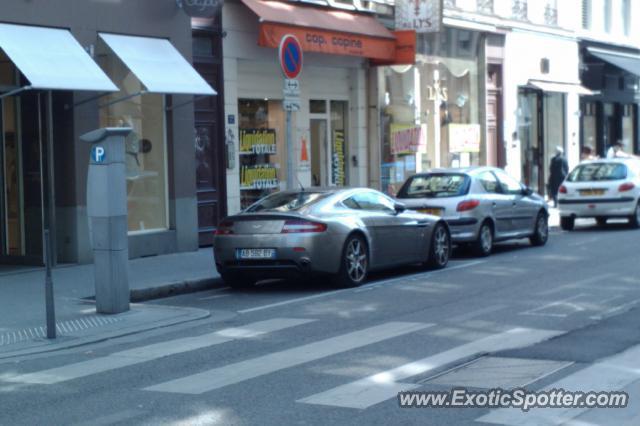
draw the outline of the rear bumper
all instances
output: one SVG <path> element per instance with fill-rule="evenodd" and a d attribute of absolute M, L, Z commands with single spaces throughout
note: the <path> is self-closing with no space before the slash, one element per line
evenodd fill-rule
<path fill-rule="evenodd" d="M 316 273 L 327 274 L 336 273 L 339 267 L 342 248 L 344 238 L 338 234 L 326 233 L 316 234 L 273 234 L 251 235 L 247 234 L 218 236 L 214 239 L 214 256 L 218 272 L 222 274 L 236 272 L 252 276 L 258 279 L 299 277 L 301 275 Z M 236 259 L 236 251 L 243 248 L 276 248 L 276 259 Z"/>
<path fill-rule="evenodd" d="M 445 220 L 449 226 L 453 243 L 462 243 L 475 241 L 477 239 L 479 219 L 473 217 L 462 217 L 458 218 L 445 218 Z"/>
<path fill-rule="evenodd" d="M 593 198 L 568 199 L 564 198 L 558 200 L 559 208 L 559 213 L 561 217 L 594 217 L 598 216 L 617 217 L 625 217 L 634 214 L 637 202 L 633 197 L 620 197 L 618 198 L 603 198 L 599 199 Z"/>

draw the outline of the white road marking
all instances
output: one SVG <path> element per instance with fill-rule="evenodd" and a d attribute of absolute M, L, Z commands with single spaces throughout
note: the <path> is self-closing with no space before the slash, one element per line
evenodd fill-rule
<path fill-rule="evenodd" d="M 612 273 L 606 273 L 599 275 L 595 276 L 565 284 L 554 288 L 536 293 L 536 294 L 541 295 L 549 295 L 564 291 L 572 290 L 579 286 L 596 282 L 600 282 L 609 278 L 616 276 L 616 274 Z"/>
<path fill-rule="evenodd" d="M 549 312 L 541 312 L 543 311 L 551 308 L 551 309 L 560 307 L 561 308 L 565 307 L 569 308 L 573 311 L 580 311 L 584 310 L 583 308 L 570 302 L 578 298 L 583 297 L 588 295 L 584 293 L 580 293 L 580 294 L 572 296 L 568 298 L 562 300 L 551 302 L 542 306 L 525 311 L 519 313 L 519 315 L 531 315 L 546 316 L 562 318 L 567 317 L 568 314 L 564 314 Z"/>
<path fill-rule="evenodd" d="M 210 300 L 219 298 L 228 297 L 232 295 L 230 294 L 221 294 L 219 295 L 215 295 L 199 298 L 198 300 L 202 301 L 205 300 Z"/>
<path fill-rule="evenodd" d="M 481 353 L 516 348 L 536 343 L 561 334 L 561 331 L 523 328 L 515 328 L 505 332 L 489 336 L 413 362 L 385 371 L 370 376 L 299 400 L 296 402 L 311 404 L 360 409 L 364 409 L 397 396 L 399 391 L 416 389 L 422 385 L 411 383 L 403 383 L 399 381 L 437 369 L 457 361 Z"/>
<path fill-rule="evenodd" d="M 117 352 L 110 355 L 47 370 L 2 379 L 11 382 L 34 384 L 54 384 L 95 374 L 141 363 L 168 356 L 204 348 L 243 338 L 251 338 L 292 327 L 316 321 L 312 319 L 278 318 L 264 321 L 255 322 L 239 328 L 229 328 L 198 336 L 176 339 Z"/>
<path fill-rule="evenodd" d="M 498 304 L 490 306 L 471 311 L 464 314 L 459 315 L 447 318 L 447 322 L 451 322 L 458 323 L 463 322 L 476 317 L 480 316 L 484 314 L 496 312 L 506 307 L 506 305 L 502 304 Z"/>
<path fill-rule="evenodd" d="M 89 420 L 74 424 L 73 426 L 106 426 L 115 424 L 123 422 L 142 415 L 145 414 L 145 411 L 138 409 L 129 409 L 98 417 L 94 417 Z"/>
<path fill-rule="evenodd" d="M 359 289 L 344 289 L 332 291 L 315 295 L 291 299 L 283 301 L 236 311 L 241 314 L 242 314 L 269 309 L 286 305 L 332 296 L 340 294 L 344 292 L 357 292 L 368 287 L 373 287 L 378 288 L 395 283 L 399 281 L 409 280 L 413 278 L 427 277 L 436 274 L 478 265 L 487 262 L 485 260 L 468 262 L 458 265 L 434 271 L 423 272 L 409 275 L 372 282 L 371 284 Z"/>
<path fill-rule="evenodd" d="M 578 391 L 583 392 L 592 390 L 601 392 L 621 390 L 633 382 L 640 380 L 639 360 L 640 356 L 640 345 L 637 345 L 620 354 L 613 356 L 570 375 L 544 388 L 545 390 L 560 389 L 567 391 Z M 564 423 L 589 410 L 585 408 L 556 408 L 538 408 L 525 412 L 517 408 L 509 408 L 493 410 L 487 414 L 476 419 L 481 422 L 506 425 L 555 425 Z"/>
<path fill-rule="evenodd" d="M 433 326 L 433 324 L 402 322 L 390 322 L 285 350 L 277 352 L 192 375 L 145 388 L 144 390 L 188 394 L 200 394 L 282 370 L 372 344 L 418 331 Z"/>

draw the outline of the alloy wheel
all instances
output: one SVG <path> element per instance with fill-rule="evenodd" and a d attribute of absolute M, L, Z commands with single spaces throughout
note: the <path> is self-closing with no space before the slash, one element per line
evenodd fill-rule
<path fill-rule="evenodd" d="M 545 216 L 541 214 L 538 218 L 537 225 L 537 232 L 540 240 L 542 241 L 546 241 L 548 237 L 548 223 Z"/>
<path fill-rule="evenodd" d="M 481 243 L 482 248 L 484 252 L 488 252 L 491 250 L 493 242 L 492 239 L 492 233 L 490 227 L 486 225 L 483 225 L 481 231 L 480 237 Z"/>
<path fill-rule="evenodd" d="M 355 238 L 348 243 L 346 254 L 347 272 L 351 280 L 355 283 L 361 282 L 365 278 L 367 267 L 367 256 L 362 243 L 359 239 Z"/>
<path fill-rule="evenodd" d="M 450 239 L 448 234 L 444 226 L 438 226 L 435 232 L 434 241 L 434 252 L 435 260 L 438 265 L 444 265 L 448 262 L 450 254 Z"/>

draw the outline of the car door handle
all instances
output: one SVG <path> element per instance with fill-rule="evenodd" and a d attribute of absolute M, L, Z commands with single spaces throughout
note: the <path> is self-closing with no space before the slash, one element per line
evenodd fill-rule
<path fill-rule="evenodd" d="M 518 204 L 516 202 L 512 202 L 512 206 L 514 207 Z"/>
<path fill-rule="evenodd" d="M 492 206 L 494 209 L 497 205 L 497 203 L 496 202 L 492 202 Z"/>

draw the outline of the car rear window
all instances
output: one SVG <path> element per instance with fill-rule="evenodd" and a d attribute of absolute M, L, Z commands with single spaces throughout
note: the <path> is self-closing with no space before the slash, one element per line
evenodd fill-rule
<path fill-rule="evenodd" d="M 250 206 L 244 211 L 248 212 L 269 211 L 282 212 L 294 211 L 312 204 L 329 195 L 329 193 L 323 192 L 313 192 L 302 191 L 298 192 L 278 192 L 270 195 L 262 199 Z"/>
<path fill-rule="evenodd" d="M 435 173 L 424 175 L 416 175 L 408 179 L 397 194 L 397 198 L 440 198 L 461 196 L 467 194 L 469 189 L 470 178 L 464 174 L 454 173 Z"/>
<path fill-rule="evenodd" d="M 626 178 L 628 173 L 626 165 L 619 163 L 591 163 L 577 166 L 569 175 L 567 179 L 570 182 L 583 182 L 598 181 L 621 180 Z"/>

